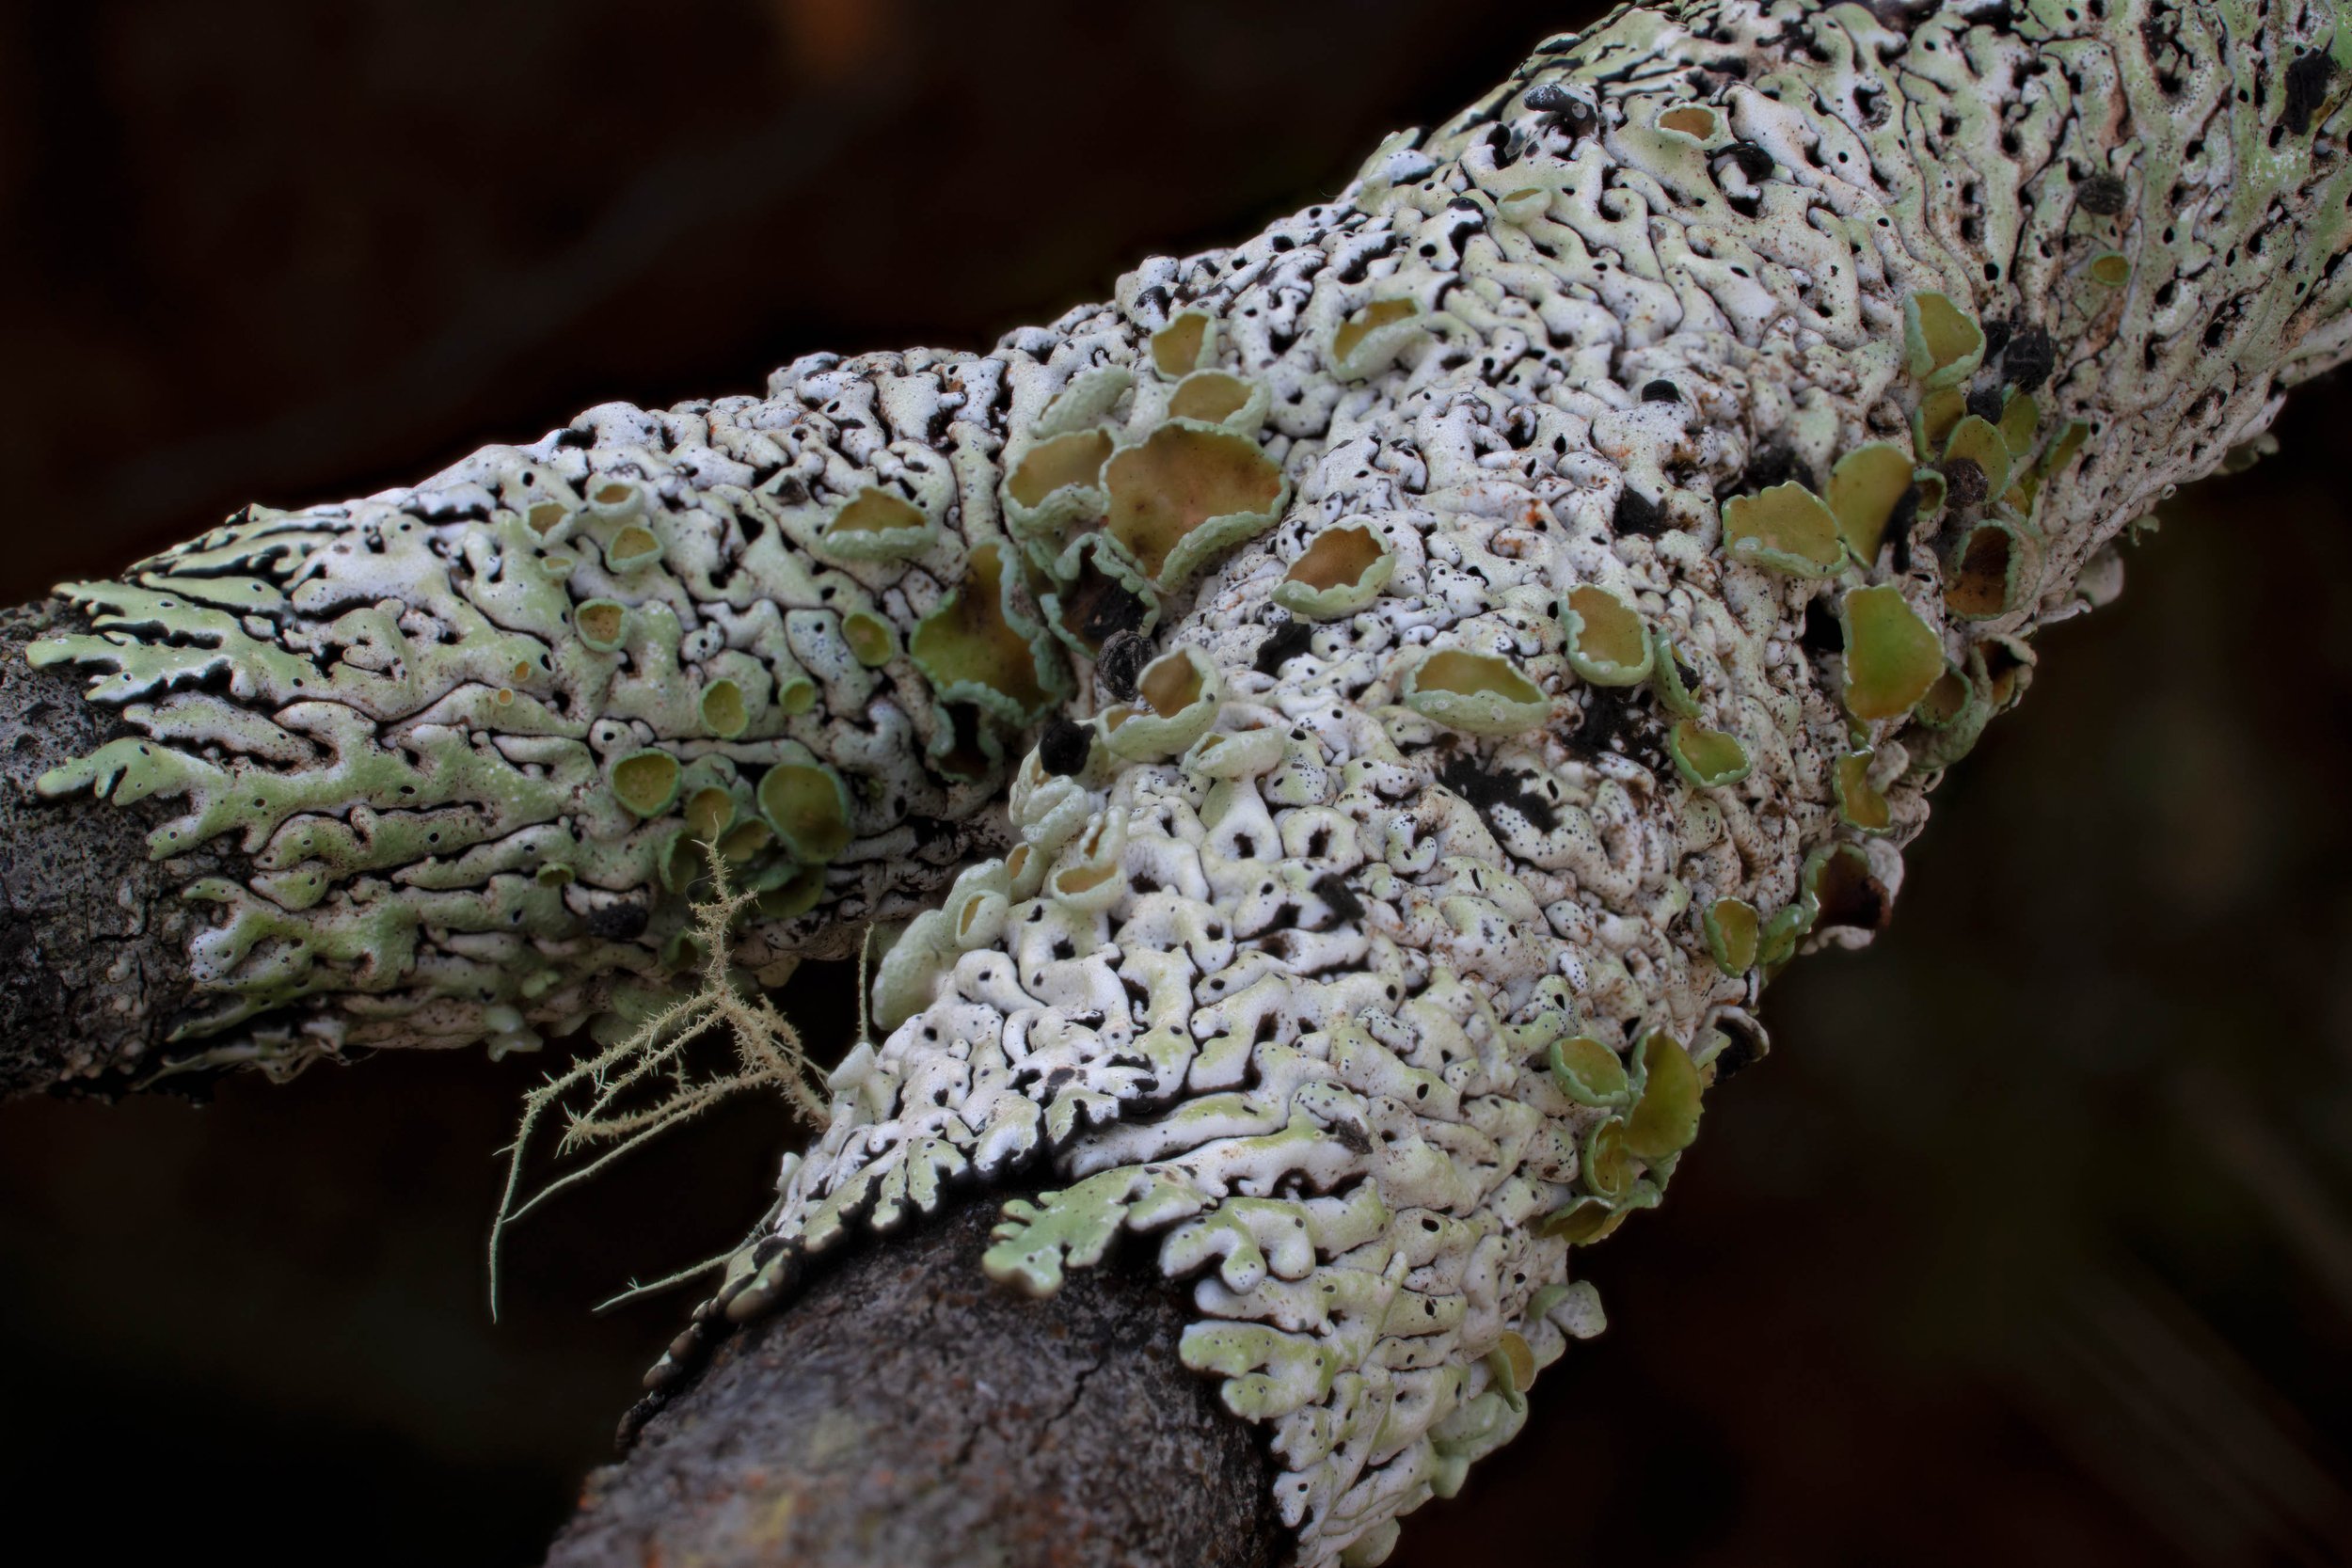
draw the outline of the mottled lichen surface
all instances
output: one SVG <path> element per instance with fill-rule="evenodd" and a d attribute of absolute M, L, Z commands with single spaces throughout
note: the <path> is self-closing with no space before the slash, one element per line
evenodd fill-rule
<path fill-rule="evenodd" d="M 2315 5 L 1864 7 L 1730 4 L 1626 11 L 1542 46 L 1515 78 L 1436 133 L 1391 137 L 1346 191 L 1232 250 L 1147 262 L 1099 306 L 974 356 L 915 354 L 795 363 L 757 400 L 595 413 L 534 448 L 488 451 L 420 489 L 299 515 L 255 515 L 109 585 L 77 585 L 95 634 L 55 644 L 146 733 L 54 781 L 187 799 L 169 843 L 238 831 L 257 875 L 191 890 L 225 909 L 199 944 L 227 1024 L 268 1021 L 287 1056 L 400 1037 L 524 1042 L 609 1002 L 600 974 L 674 969 L 693 841 L 714 837 L 771 897 L 745 962 L 826 950 L 956 880 L 882 958 L 872 998 L 882 1034 L 834 1073 L 829 1125 L 786 1177 L 772 1233 L 745 1252 L 652 1380 L 675 1378 L 719 1323 L 764 1311 L 829 1247 L 937 1208 L 946 1187 L 1044 1165 L 1059 1187 L 1008 1212 L 989 1272 L 1040 1292 L 1132 1230 L 1195 1291 L 1183 1355 L 1270 1435 L 1302 1561 L 1378 1561 L 1405 1514 L 1518 1430 L 1534 1374 L 1603 1320 L 1571 1257 L 1660 1197 L 1718 1083 L 1762 1052 L 1757 990 L 1798 950 L 1864 941 L 1887 919 L 1930 786 L 2027 684 L 2031 632 L 2114 592 L 2116 537 L 2171 488 L 2260 435 L 2290 386 L 2340 361 L 2347 336 L 2345 97 L 2338 8 Z"/>

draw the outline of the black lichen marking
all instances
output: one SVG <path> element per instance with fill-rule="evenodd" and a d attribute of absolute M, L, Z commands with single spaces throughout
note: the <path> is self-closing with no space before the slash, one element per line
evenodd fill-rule
<path fill-rule="evenodd" d="M 631 941 L 643 934 L 648 923 L 649 912 L 644 904 L 632 899 L 600 903 L 587 913 L 584 924 L 589 935 L 599 939 L 620 942 Z"/>
<path fill-rule="evenodd" d="M 1912 550 L 1912 536 L 1921 498 L 1920 488 L 1915 483 L 1906 487 L 1890 513 L 1885 534 L 1893 542 L 1893 567 L 1897 574 L 1906 573 L 1910 568 Z"/>
<path fill-rule="evenodd" d="M 1775 166 L 1775 161 L 1771 153 L 1757 143 L 1742 140 L 1734 142 L 1719 155 L 1737 166 L 1749 183 L 1759 183 L 1770 176 Z"/>
<path fill-rule="evenodd" d="M 1486 771 L 1475 754 L 1466 752 L 1456 753 L 1438 773 L 1438 783 L 1475 808 L 1491 830 L 1497 831 L 1490 812 L 1502 805 L 1515 810 L 1538 831 L 1549 831 L 1557 825 L 1558 816 L 1555 803 L 1529 786 L 1528 775 L 1515 771 Z"/>
<path fill-rule="evenodd" d="M 1947 483 L 1948 500 L 1956 511 L 1969 511 L 1980 505 L 1987 498 L 1989 488 L 1988 476 L 1974 460 L 1966 457 L 1958 457 L 1947 461 L 1943 469 Z"/>
<path fill-rule="evenodd" d="M 2056 344 L 2051 335 L 2041 326 L 2027 326 L 2015 329 L 2009 337 L 2001 352 L 2002 379 L 2024 395 L 2039 389 L 2055 369 Z"/>
<path fill-rule="evenodd" d="M 1870 874 L 1859 854 L 1832 854 L 1822 867 L 1815 892 L 1820 903 L 1815 927 L 1816 930 L 1840 926 L 1872 932 L 1883 929 L 1891 917 L 1891 903 L 1883 885 Z"/>
<path fill-rule="evenodd" d="M 1146 602 L 1112 577 L 1089 569 L 1072 589 L 1065 619 L 1080 639 L 1096 647 L 1102 647 L 1117 635 L 1138 630 L 1150 610 Z"/>
<path fill-rule="evenodd" d="M 1769 1045 L 1760 1029 L 1748 1020 L 1732 1015 L 1726 1015 L 1718 1019 L 1716 1026 L 1725 1035 L 1727 1043 L 1712 1058 L 1716 1083 L 1721 1084 L 1769 1054 Z"/>
<path fill-rule="evenodd" d="M 2124 210 L 2127 200 L 2127 188 L 2122 179 L 2111 174 L 2100 173 L 2087 177 L 2077 186 L 2077 203 L 2084 212 L 2098 216 L 2110 217 L 2119 214 Z"/>
<path fill-rule="evenodd" d="M 2288 65 L 2284 73 L 2285 97 L 2280 122 L 2291 135 L 2302 136 L 2309 129 L 2313 117 L 2324 104 L 2327 87 L 2335 68 L 2332 56 L 2324 50 L 2302 54 Z"/>
<path fill-rule="evenodd" d="M 1621 487 L 1613 514 L 1613 526 L 1617 535 L 1653 537 L 1665 531 L 1664 512 L 1658 504 L 1642 496 L 1629 484 Z"/>
<path fill-rule="evenodd" d="M 1738 495 L 1755 494 L 1777 484 L 1796 481 L 1809 489 L 1818 489 L 1813 473 L 1798 457 L 1793 447 L 1785 442 L 1773 442 L 1757 451 L 1737 478 L 1729 485 L 1716 490 L 1718 503 Z"/>
<path fill-rule="evenodd" d="M 1652 707 L 1637 704 L 1636 697 L 1646 688 L 1585 686 L 1581 691 L 1581 719 L 1576 731 L 1567 738 L 1570 748 L 1588 755 L 1613 754 L 1629 757 L 1655 772 L 1663 772 L 1670 767 L 1663 746 L 1663 730 Z"/>
<path fill-rule="evenodd" d="M 1107 640 L 1096 662 L 1097 678 L 1104 691 L 1116 701 L 1129 701 L 1135 697 L 1137 679 L 1151 657 L 1151 646 L 1147 640 L 1132 632 L 1121 632 Z"/>
<path fill-rule="evenodd" d="M 1656 402 L 1677 403 L 1683 401 L 1680 389 L 1673 381 L 1664 379 L 1654 379 L 1645 384 L 1641 390 L 1641 397 L 1644 402 Z"/>
<path fill-rule="evenodd" d="M 1558 83 L 1546 83 L 1530 90 L 1523 99 L 1528 108 L 1547 118 L 1567 134 L 1571 141 L 1591 132 L 1597 124 L 1597 116 L 1594 106 L 1572 94 Z"/>
<path fill-rule="evenodd" d="M 1817 594 L 1806 601 L 1799 641 L 1801 648 L 1817 655 L 1840 654 L 1844 645 L 1844 633 L 1827 594 Z"/>
<path fill-rule="evenodd" d="M 1675 673 L 1685 691 L 1695 694 L 1700 687 L 1701 678 L 1698 672 L 1676 651 L 1670 648 L 1664 650 L 1665 657 L 1672 661 Z"/>
<path fill-rule="evenodd" d="M 1307 655 L 1311 649 L 1312 627 L 1307 621 L 1295 618 L 1287 618 L 1274 627 L 1260 644 L 1252 667 L 1258 673 L 1279 677 L 1281 665 L 1288 659 Z"/>
<path fill-rule="evenodd" d="M 1057 717 L 1048 724 L 1039 741 L 1040 763 L 1048 774 L 1064 777 L 1078 774 L 1087 765 L 1092 749 L 1092 732 L 1089 727 L 1066 718 Z"/>
<path fill-rule="evenodd" d="M 2001 389 L 1998 386 L 1986 385 L 1973 388 L 1964 399 L 1966 411 L 1992 423 L 1997 424 L 2001 417 L 2003 401 Z"/>
<path fill-rule="evenodd" d="M 1360 924 L 1365 912 L 1364 904 L 1338 874 L 1326 872 L 1310 884 L 1310 891 L 1322 900 L 1332 912 L 1334 926 Z"/>

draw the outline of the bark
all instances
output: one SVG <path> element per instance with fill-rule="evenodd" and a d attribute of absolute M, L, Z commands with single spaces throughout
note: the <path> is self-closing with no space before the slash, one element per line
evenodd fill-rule
<path fill-rule="evenodd" d="M 127 1087 L 195 1003 L 186 938 L 199 922 L 199 908 L 181 901 L 178 892 L 200 876 L 233 874 L 240 855 L 216 840 L 183 856 L 156 861 L 148 850 L 145 832 L 171 814 L 152 800 L 119 809 L 87 795 L 44 800 L 32 788 L 38 776 L 133 731 L 116 711 L 87 703 L 72 672 L 30 668 L 24 649 L 37 639 L 87 629 L 81 615 L 56 600 L 0 611 L 0 1097 L 63 1086 L 85 1092 Z"/>
<path fill-rule="evenodd" d="M 1189 1307 L 1155 1271 L 1131 1263 L 1093 1271 L 1047 1301 L 1028 1301 L 988 1283 L 977 1266 L 997 1206 L 983 1196 L 898 1241 L 859 1250 L 784 1311 L 726 1342 L 693 1386 L 650 1419 L 628 1460 L 590 1478 L 579 1514 L 551 1548 L 549 1568 L 629 1568 L 659 1561 L 730 1568 L 783 1561 L 820 1568 L 943 1568 L 1133 1564 L 1136 1568 L 1252 1568 L 1277 1560 L 1283 1536 L 1270 1505 L 1271 1465 L 1257 1440 L 1172 1354 Z"/>

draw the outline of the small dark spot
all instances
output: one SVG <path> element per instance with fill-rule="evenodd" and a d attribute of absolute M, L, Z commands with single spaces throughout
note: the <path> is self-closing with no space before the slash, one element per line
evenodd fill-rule
<path fill-rule="evenodd" d="M 1716 1020 L 1716 1027 L 1725 1035 L 1727 1042 L 1712 1058 L 1716 1083 L 1721 1084 L 1769 1054 L 1769 1046 L 1761 1031 L 1752 1022 L 1742 1018 L 1724 1016 Z"/>
<path fill-rule="evenodd" d="M 1804 649 L 1818 655 L 1836 654 L 1842 651 L 1844 644 L 1843 631 L 1827 595 L 1818 594 L 1806 601 L 1799 642 Z"/>
<path fill-rule="evenodd" d="M 1987 385 L 1974 388 L 1967 394 L 1965 401 L 1966 412 L 1993 423 L 1998 423 L 2002 410 L 2002 391 L 1999 387 Z"/>
<path fill-rule="evenodd" d="M 1104 690 L 1116 701 L 1130 701 L 1135 696 L 1137 678 L 1150 660 L 1151 645 L 1143 637 L 1132 632 L 1122 632 L 1115 635 L 1106 641 L 1096 662 L 1096 676 Z"/>
<path fill-rule="evenodd" d="M 1812 472 L 1798 458 L 1793 447 L 1785 442 L 1773 442 L 1761 449 L 1750 460 L 1729 490 L 1719 493 L 1718 500 L 1740 494 L 1752 494 L 1792 480 L 1804 484 L 1808 488 L 1815 488 Z"/>
<path fill-rule="evenodd" d="M 1289 659 L 1306 655 L 1311 650 L 1312 626 L 1303 619 L 1287 618 L 1275 626 L 1260 644 L 1252 667 L 1259 673 L 1279 677 L 1281 665 Z"/>
<path fill-rule="evenodd" d="M 584 923 L 589 934 L 599 939 L 618 941 L 633 940 L 644 932 L 648 922 L 648 911 L 642 905 L 633 901 L 617 901 L 594 907 L 586 915 Z"/>
<path fill-rule="evenodd" d="M 1906 488 L 1890 514 L 1886 528 L 1886 536 L 1893 541 L 1893 566 L 1898 575 L 1909 571 L 1911 553 L 1911 539 L 1921 497 L 1920 487 L 1915 483 Z"/>
<path fill-rule="evenodd" d="M 1359 924 L 1364 914 L 1363 903 L 1336 873 L 1325 873 L 1310 884 L 1310 890 L 1330 909 L 1338 924 Z"/>
<path fill-rule="evenodd" d="M 2039 325 L 2017 329 L 2006 342 L 2001 356 L 2003 379 L 2023 393 L 2032 393 L 2047 380 L 2055 366 L 2056 345 L 2050 334 Z"/>
<path fill-rule="evenodd" d="M 1065 777 L 1083 771 L 1090 755 L 1093 736 L 1090 727 L 1065 718 L 1057 718 L 1047 726 L 1039 742 L 1041 763 L 1048 774 Z"/>
<path fill-rule="evenodd" d="M 2077 203 L 2087 213 L 2100 216 L 2113 216 L 2122 213 L 2126 204 L 2128 192 L 2124 182 L 2113 174 L 2100 173 L 2086 178 L 2076 186 Z"/>
<path fill-rule="evenodd" d="M 1724 149 L 1722 154 L 1737 165 L 1744 178 L 1751 183 L 1758 183 L 1769 177 L 1775 166 L 1775 160 L 1770 152 L 1759 145 L 1750 141 L 1739 140 Z"/>
<path fill-rule="evenodd" d="M 2314 51 L 2301 55 L 2288 65 L 2284 74 L 2285 97 L 2280 122 L 2290 134 L 2299 136 L 2306 133 L 2315 113 L 2324 105 L 2327 85 L 2334 70 L 2333 58 L 2327 51 Z"/>
<path fill-rule="evenodd" d="M 1654 379 L 1645 384 L 1641 390 L 1642 402 L 1654 402 L 1678 403 L 1682 401 L 1682 395 L 1677 386 L 1669 379 Z"/>
<path fill-rule="evenodd" d="M 1979 507 L 1987 498 L 1989 489 L 1988 475 L 1972 458 L 1959 457 L 1948 460 L 1943 467 L 1947 488 L 1947 498 L 1955 509 L 1964 511 Z"/>
<path fill-rule="evenodd" d="M 1622 486 L 1613 513 L 1613 526 L 1618 536 L 1656 536 L 1665 530 L 1665 517 L 1661 508 L 1626 484 Z"/>
<path fill-rule="evenodd" d="M 1516 811 L 1538 831 L 1550 831 L 1559 821 L 1554 803 L 1528 787 L 1528 776 L 1518 772 L 1486 771 L 1481 768 L 1481 759 L 1470 752 L 1461 752 L 1451 758 L 1439 773 L 1438 782 L 1475 808 L 1491 830 L 1496 829 L 1491 815 L 1494 808 L 1506 806 Z"/>

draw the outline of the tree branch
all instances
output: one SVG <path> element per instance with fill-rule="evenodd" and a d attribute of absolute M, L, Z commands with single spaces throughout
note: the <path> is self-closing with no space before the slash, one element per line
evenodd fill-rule
<path fill-rule="evenodd" d="M 852 1253 L 786 1310 L 727 1342 L 689 1392 L 668 1403 L 638 1435 L 629 1461 L 591 1477 L 580 1513 L 552 1547 L 549 1568 L 633 1568 L 653 1561 L 726 1565 L 789 1562 L 814 1568 L 966 1568 L 967 1564 L 1132 1564 L 1138 1568 L 1252 1568 L 1273 1561 L 1283 1535 L 1271 1509 L 1271 1467 L 1262 1446 L 1171 1354 L 1188 1308 L 1180 1291 L 1135 1261 L 1093 1271 L 1047 1301 L 1028 1301 L 988 1283 L 977 1267 L 997 1206 L 982 1195 L 893 1242 Z"/>
<path fill-rule="evenodd" d="M 55 600 L 0 611 L 0 1096 L 54 1088 L 119 1090 L 131 1085 L 198 1002 L 187 941 L 202 921 L 178 892 L 201 877 L 239 875 L 244 857 L 217 841 L 167 860 L 151 859 L 143 835 L 170 814 L 152 800 L 118 810 L 87 796 L 44 800 L 32 786 L 41 774 L 135 732 L 116 712 L 89 704 L 70 673 L 31 669 L 24 655 L 30 641 L 87 629 L 79 613 Z"/>

